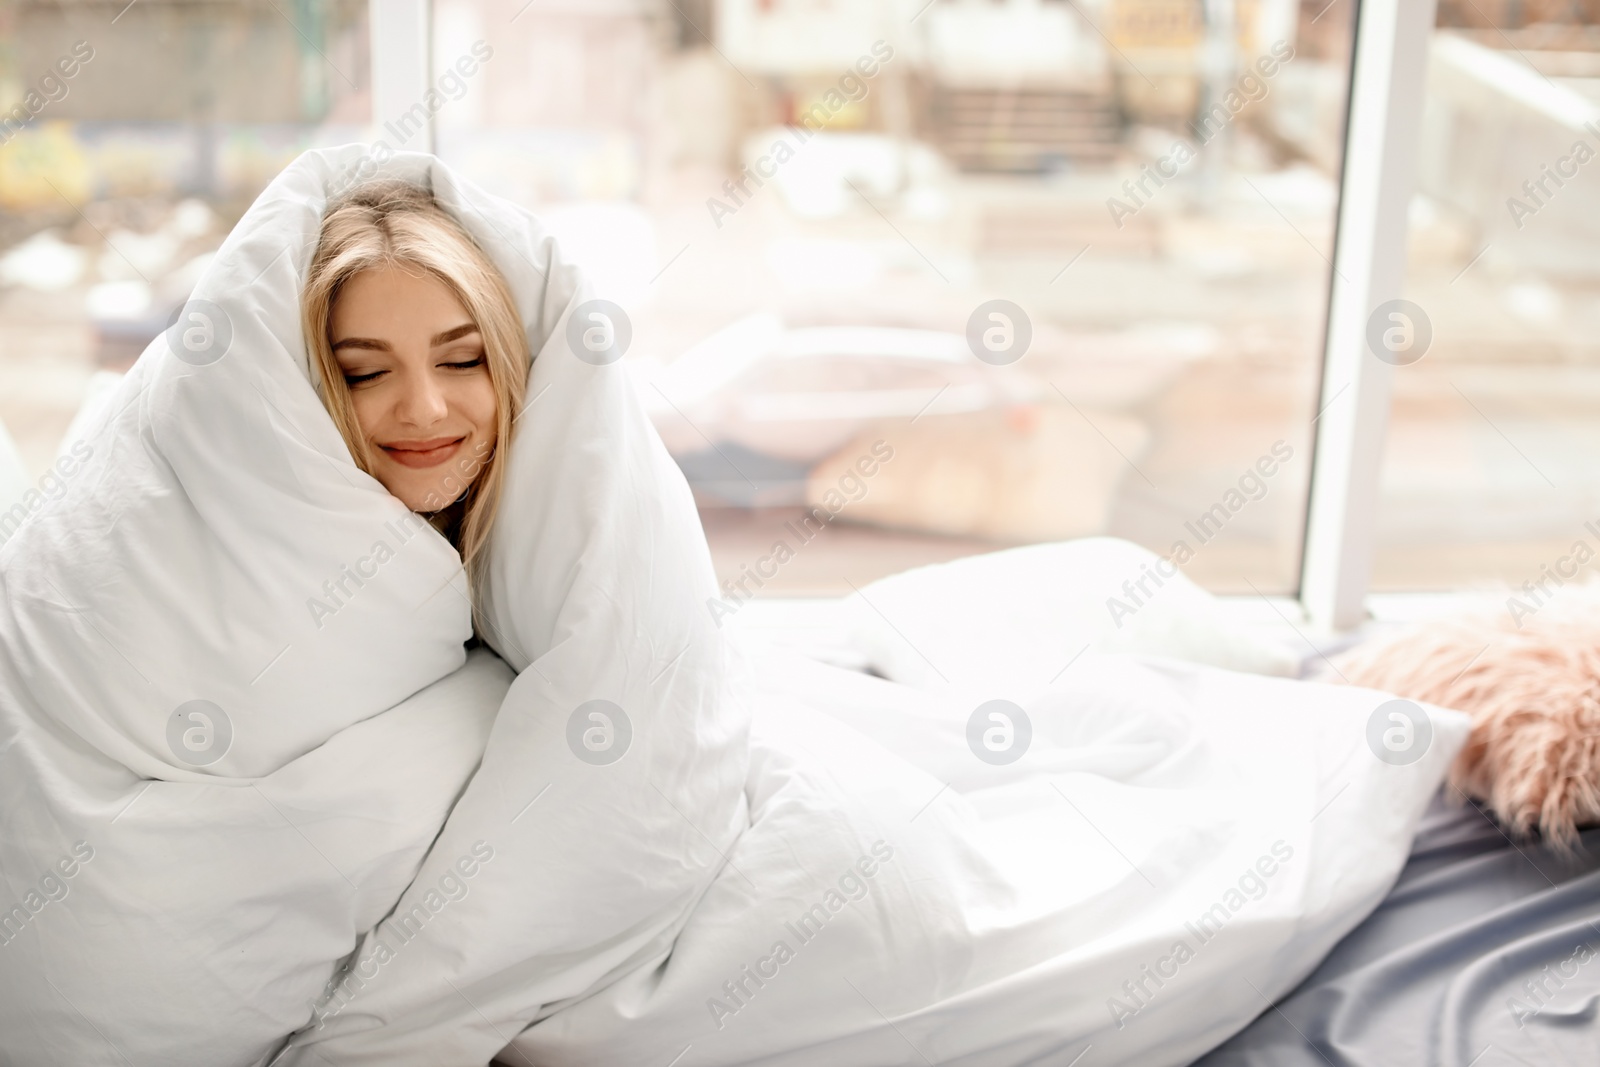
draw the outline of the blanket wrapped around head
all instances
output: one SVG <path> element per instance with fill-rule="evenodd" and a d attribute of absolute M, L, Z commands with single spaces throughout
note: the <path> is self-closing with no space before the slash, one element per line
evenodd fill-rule
<path fill-rule="evenodd" d="M 664 953 L 746 823 L 747 712 L 731 688 L 725 645 L 702 606 L 716 589 L 689 489 L 640 409 L 620 363 L 581 344 L 593 292 L 530 213 L 480 190 L 426 154 L 400 153 L 380 161 L 354 145 L 304 153 L 263 192 L 229 236 L 172 328 L 148 348 L 80 443 L 66 490 L 0 547 L 0 901 L 0 1029 L 11 1063 L 304 1063 L 320 1044 L 343 1038 L 342 1062 L 398 1062 L 410 1033 L 448 1034 L 433 1062 L 484 1062 L 533 1020 Z M 321 401 L 300 323 L 300 295 L 329 199 L 367 176 L 426 185 L 505 274 L 534 357 L 483 581 L 483 639 L 500 657 L 464 648 L 473 631 L 467 577 L 452 545 L 357 466 Z M 487 914 L 506 947 L 464 952 L 450 934 Z M 497 879 L 511 855 L 540 876 Z"/>

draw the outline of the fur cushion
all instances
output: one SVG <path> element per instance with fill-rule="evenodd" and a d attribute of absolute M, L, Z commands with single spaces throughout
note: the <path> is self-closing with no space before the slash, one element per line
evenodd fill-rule
<path fill-rule="evenodd" d="M 1577 847 L 1577 827 L 1600 823 L 1600 582 L 1565 591 L 1531 612 L 1521 599 L 1501 609 L 1479 611 L 1456 619 L 1429 621 L 1385 642 L 1361 645 L 1334 660 L 1339 680 L 1466 712 L 1472 719 L 1471 735 L 1452 768 L 1450 781 L 1460 791 L 1486 803 L 1513 834 L 1526 837 L 1536 828 L 1546 840 L 1565 851 Z"/>

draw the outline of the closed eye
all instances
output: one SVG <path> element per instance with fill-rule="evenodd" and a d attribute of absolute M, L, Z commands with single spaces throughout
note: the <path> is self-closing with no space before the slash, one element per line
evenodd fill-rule
<path fill-rule="evenodd" d="M 375 371 L 370 373 L 351 375 L 353 374 L 345 374 L 345 381 L 348 386 L 353 386 L 374 380 L 385 372 L 383 371 Z"/>
<path fill-rule="evenodd" d="M 485 361 L 483 356 L 481 355 L 473 359 L 467 361 L 447 362 L 441 363 L 440 366 L 459 369 L 469 369 L 484 365 Z"/>

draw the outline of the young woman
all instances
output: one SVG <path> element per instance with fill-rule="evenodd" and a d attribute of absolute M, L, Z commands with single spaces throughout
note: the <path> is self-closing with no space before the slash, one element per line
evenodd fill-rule
<path fill-rule="evenodd" d="M 396 180 L 363 185 L 328 208 L 303 295 L 303 327 L 321 397 L 357 464 L 414 512 L 420 513 L 456 547 L 475 588 L 482 571 L 483 551 L 504 482 L 503 443 L 509 441 L 515 416 L 522 408 L 530 356 L 507 281 L 468 233 L 423 188 Z"/>

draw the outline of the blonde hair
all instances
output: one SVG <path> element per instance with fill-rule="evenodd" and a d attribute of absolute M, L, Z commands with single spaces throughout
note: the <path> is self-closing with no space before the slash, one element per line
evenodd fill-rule
<path fill-rule="evenodd" d="M 437 203 L 430 190 L 398 179 L 366 183 L 329 204 L 323 218 L 320 236 L 302 296 L 302 323 L 313 365 L 321 376 L 320 396 L 359 468 L 371 474 L 370 448 L 357 420 L 348 384 L 332 350 L 331 313 L 344 283 L 362 271 L 404 266 L 427 272 L 450 288 L 482 335 L 486 364 L 496 399 L 496 444 L 465 492 L 458 548 L 472 588 L 474 620 L 479 620 L 477 593 L 486 557 L 485 549 L 504 483 L 504 464 L 516 415 L 521 409 L 530 361 L 528 345 L 510 288 L 491 260 L 455 218 Z M 456 501 L 446 500 L 440 510 Z"/>

